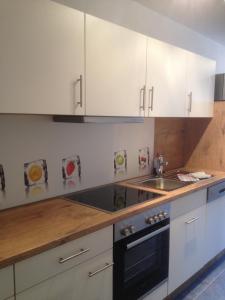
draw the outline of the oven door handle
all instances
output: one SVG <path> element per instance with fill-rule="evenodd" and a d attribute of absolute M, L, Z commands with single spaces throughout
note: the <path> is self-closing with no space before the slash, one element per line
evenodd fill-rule
<path fill-rule="evenodd" d="M 139 239 L 132 242 L 126 245 L 127 249 L 130 249 L 134 247 L 151 238 L 169 229 L 170 225 L 169 224 L 167 225 L 162 227 L 155 231 L 144 236 Z"/>

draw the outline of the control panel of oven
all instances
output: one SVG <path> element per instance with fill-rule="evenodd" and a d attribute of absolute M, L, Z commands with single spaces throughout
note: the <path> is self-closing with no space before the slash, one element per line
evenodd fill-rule
<path fill-rule="evenodd" d="M 167 204 L 148 210 L 144 212 L 128 218 L 123 220 L 119 222 L 114 225 L 114 241 L 117 241 L 129 236 L 143 229 L 153 225 L 162 221 L 169 218 L 170 206 L 170 204 Z"/>

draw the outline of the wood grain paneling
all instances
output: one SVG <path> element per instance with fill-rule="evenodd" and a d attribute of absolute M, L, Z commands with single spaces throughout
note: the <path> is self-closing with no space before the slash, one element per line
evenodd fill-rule
<path fill-rule="evenodd" d="M 215 102 L 214 109 L 214 115 L 213 119 L 194 119 L 188 120 L 186 124 L 185 145 L 185 159 L 187 167 L 212 169 L 216 170 L 225 171 L 225 101 Z"/>
<path fill-rule="evenodd" d="M 155 155 L 158 153 L 164 155 L 167 162 L 169 163 L 165 170 L 171 170 L 183 167 L 185 163 L 184 143 L 185 137 L 185 125 L 186 123 L 185 118 L 155 118 L 155 138 L 154 151 Z"/>

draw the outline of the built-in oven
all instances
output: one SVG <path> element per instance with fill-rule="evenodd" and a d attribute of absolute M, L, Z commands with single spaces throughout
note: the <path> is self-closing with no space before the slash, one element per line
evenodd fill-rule
<path fill-rule="evenodd" d="M 114 300 L 135 300 L 139 298 L 167 279 L 168 275 L 169 245 L 169 205 L 156 208 L 116 224 L 114 230 Z"/>

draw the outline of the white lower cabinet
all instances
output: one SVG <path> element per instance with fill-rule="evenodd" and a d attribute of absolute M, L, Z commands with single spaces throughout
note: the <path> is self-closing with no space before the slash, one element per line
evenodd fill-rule
<path fill-rule="evenodd" d="M 11 266 L 1 269 L 0 270 L 0 300 L 4 300 L 9 298 L 14 295 L 14 279 L 13 270 L 13 266 Z"/>
<path fill-rule="evenodd" d="M 17 295 L 15 299 L 19 300 L 82 300 L 112 300 L 112 250 L 108 251 L 64 272 L 41 283 Z"/>
<path fill-rule="evenodd" d="M 207 222 L 206 227 L 206 241 L 207 245 L 206 249 L 207 255 L 207 259 L 208 261 L 215 257 L 218 254 L 224 249 L 225 249 L 225 217 L 224 219 L 225 213 L 225 196 L 222 196 L 208 203 L 207 202 L 206 219 Z"/>
<path fill-rule="evenodd" d="M 205 241 L 206 215 L 206 206 L 205 204 L 194 209 L 189 212 L 179 216 L 171 220 L 170 231 L 170 244 L 169 267 L 169 271 L 168 292 L 169 294 L 182 284 L 203 267 L 206 262 Z M 190 195 L 190 199 L 191 207 L 193 204 L 193 200 L 196 200 L 196 204 L 197 203 L 202 201 L 201 196 L 204 197 L 204 201 L 206 202 L 206 193 L 199 193 L 201 192 L 194 193 Z M 188 201 L 188 197 L 186 197 L 186 201 L 187 206 L 189 205 Z"/>

